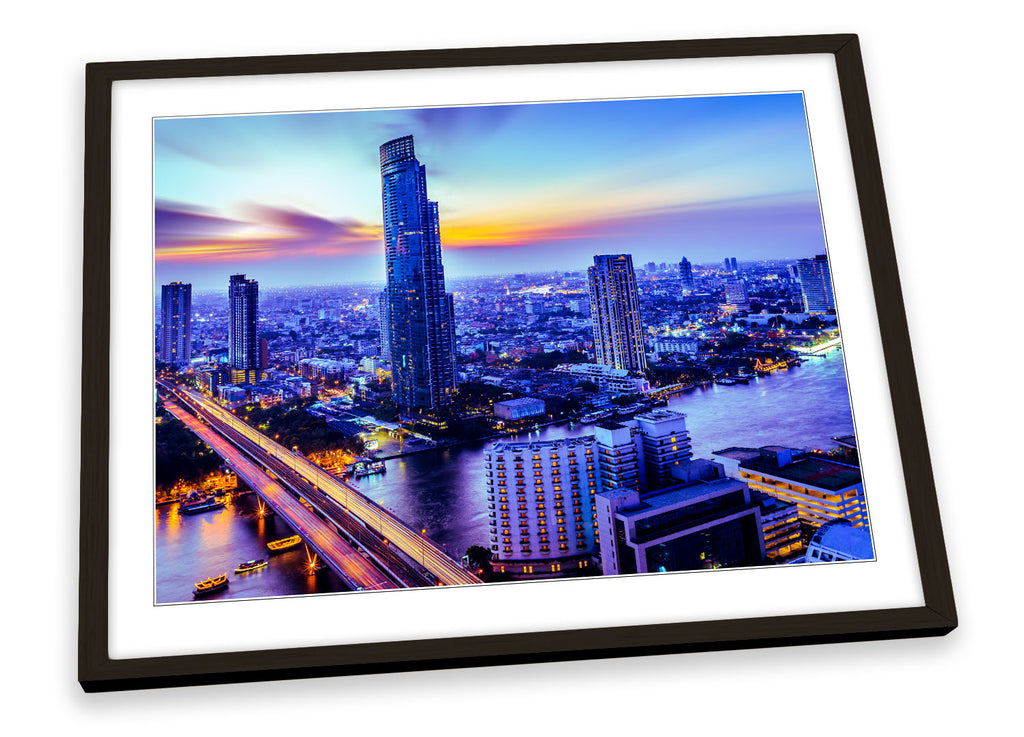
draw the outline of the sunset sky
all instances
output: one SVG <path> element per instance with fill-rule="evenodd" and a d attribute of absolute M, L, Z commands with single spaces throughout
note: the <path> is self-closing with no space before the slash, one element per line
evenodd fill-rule
<path fill-rule="evenodd" d="M 224 287 L 229 273 L 243 272 L 268 286 L 384 280 L 378 147 L 389 139 L 412 133 L 418 160 L 426 166 L 429 198 L 439 201 L 444 264 L 449 276 L 585 268 L 597 253 L 632 253 L 635 262 L 719 262 L 727 255 L 745 259 L 809 257 L 825 249 L 802 95 L 786 94 L 417 109 L 159 119 L 154 122 L 156 282 L 187 281 L 200 290 Z"/>

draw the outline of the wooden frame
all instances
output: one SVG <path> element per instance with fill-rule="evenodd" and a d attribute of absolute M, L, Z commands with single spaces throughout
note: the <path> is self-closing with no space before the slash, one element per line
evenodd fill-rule
<path fill-rule="evenodd" d="M 84 275 L 79 652 L 79 680 L 86 691 L 96 691 L 596 658 L 946 634 L 957 626 L 956 614 L 892 240 L 858 40 L 854 35 L 807 36 L 286 56 L 100 63 L 87 65 L 84 238 Z M 111 101 L 114 81 L 196 77 L 354 71 L 776 55 L 829 53 L 835 57 L 876 306 L 887 318 L 879 325 L 894 412 L 925 606 L 919 607 L 546 632 L 115 660 L 108 656 L 108 584 L 110 408 L 108 373 L 110 365 Z"/>

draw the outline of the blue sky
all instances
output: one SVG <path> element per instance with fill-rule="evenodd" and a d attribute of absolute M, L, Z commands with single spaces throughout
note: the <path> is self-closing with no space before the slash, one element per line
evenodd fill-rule
<path fill-rule="evenodd" d="M 160 119 L 155 122 L 156 262 L 158 281 L 187 280 L 200 289 L 220 287 L 229 273 L 244 272 L 270 286 L 384 279 L 378 147 L 390 138 L 413 134 L 418 159 L 427 167 L 429 196 L 439 202 L 445 267 L 450 276 L 587 267 L 596 253 L 632 253 L 635 262 L 720 262 L 726 255 L 744 259 L 808 257 L 825 250 L 802 95 L 786 94 L 552 103 L 544 104 Z"/>

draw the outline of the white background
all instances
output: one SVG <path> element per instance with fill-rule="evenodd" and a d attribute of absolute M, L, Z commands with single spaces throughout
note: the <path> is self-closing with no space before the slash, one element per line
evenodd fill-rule
<path fill-rule="evenodd" d="M 375 14 L 366 3 L 180 3 L 92 2 L 60 8 L 20 4 L 5 11 L 4 78 L 3 151 L 3 384 L 5 570 L 2 684 L 3 723 L 17 733 L 178 734 L 190 728 L 234 733 L 324 729 L 349 734 L 416 728 L 452 734 L 583 732 L 598 735 L 649 730 L 760 732 L 782 723 L 788 732 L 889 733 L 910 729 L 987 733 L 1012 716 L 1021 648 L 1018 569 L 1019 479 L 1014 470 L 1020 397 L 1013 354 L 1019 301 L 1009 279 L 1020 272 L 1018 209 L 1022 160 L 1013 98 L 1020 62 L 1012 53 L 1019 28 L 992 3 L 975 2 L 964 12 L 923 11 L 894 3 L 732 2 L 709 7 L 639 1 L 599 10 L 597 3 L 523 2 L 511 4 L 432 2 Z M 80 345 L 83 66 L 87 61 L 786 34 L 854 31 L 860 35 L 962 627 L 945 638 L 215 687 L 86 696 L 75 683 L 77 582 L 78 384 Z"/>

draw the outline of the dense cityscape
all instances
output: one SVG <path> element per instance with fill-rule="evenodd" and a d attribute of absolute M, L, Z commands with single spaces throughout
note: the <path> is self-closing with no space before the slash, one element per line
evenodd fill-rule
<path fill-rule="evenodd" d="M 558 577 L 661 572 L 873 558 L 868 519 L 842 362 L 836 308 L 827 256 L 809 252 L 805 258 L 693 263 L 681 254 L 671 262 L 634 263 L 631 253 L 594 254 L 577 268 L 446 277 L 437 203 L 427 198 L 427 176 L 409 135 L 380 146 L 385 281 L 260 288 L 260 274 L 224 274 L 222 290 L 202 292 L 179 280 L 159 285 L 156 309 L 158 601 L 490 582 Z M 829 364 L 829 394 L 805 400 L 836 403 L 839 419 L 822 420 L 812 441 L 779 428 L 778 436 L 756 446 L 739 444 L 750 418 L 732 398 L 761 385 L 773 392 Z M 262 548 L 222 549 L 216 562 L 231 560 L 236 573 L 193 569 L 184 527 L 216 516 L 247 523 Z M 687 415 L 698 400 L 726 427 L 721 438 L 692 436 Z M 264 588 L 239 586 L 287 560 L 293 567 L 290 584 L 274 578 Z M 452 469 L 441 489 L 432 474 Z M 161 580 L 161 565 L 181 575 Z"/>

